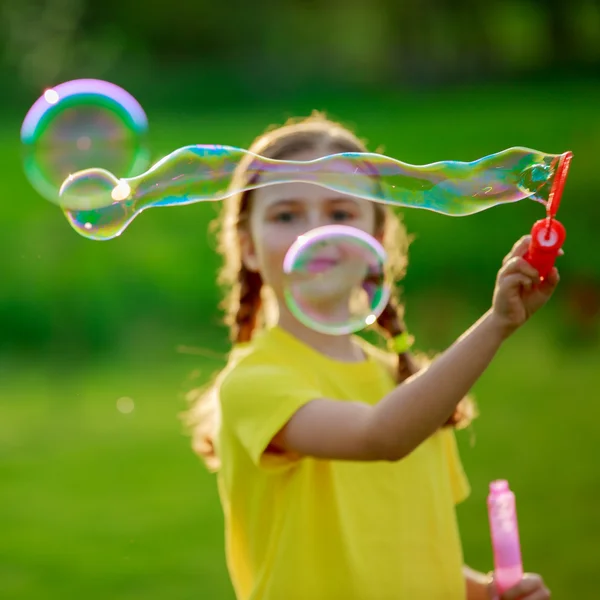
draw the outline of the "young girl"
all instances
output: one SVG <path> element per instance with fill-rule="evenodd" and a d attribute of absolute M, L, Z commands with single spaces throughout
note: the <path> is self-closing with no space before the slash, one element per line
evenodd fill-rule
<path fill-rule="evenodd" d="M 376 323 L 391 351 L 387 352 L 354 335 L 330 336 L 313 331 L 294 318 L 284 301 L 282 261 L 290 245 L 303 233 L 326 224 L 341 223 L 365 231 L 383 243 L 389 255 L 388 277 L 395 282 L 404 274 L 408 241 L 404 228 L 388 206 L 331 191 L 314 184 L 292 183 L 266 186 L 226 199 L 220 221 L 220 250 L 225 262 L 220 283 L 227 287 L 226 318 L 234 345 L 227 365 L 211 388 L 195 399 L 190 413 L 195 449 L 218 474 L 218 485 L 225 517 L 227 563 L 238 600 L 488 600 L 496 595 L 491 577 L 464 567 L 454 505 L 468 497 L 469 488 L 457 451 L 453 428 L 466 424 L 474 414 L 467 393 L 491 361 L 502 343 L 549 299 L 559 280 L 556 270 L 540 285 L 537 272 L 522 257 L 528 246 L 528 236 L 517 242 L 499 270 L 491 308 L 446 351 L 429 364 L 411 354 L 398 300 L 393 296 Z M 317 113 L 261 135 L 249 148 L 253 153 L 276 159 L 310 160 L 337 152 L 367 152 L 364 144 L 345 128 Z M 529 574 L 502 599 L 544 600 L 550 597 L 540 577 Z M 233 188 L 246 181 L 251 159 L 238 165 Z"/>

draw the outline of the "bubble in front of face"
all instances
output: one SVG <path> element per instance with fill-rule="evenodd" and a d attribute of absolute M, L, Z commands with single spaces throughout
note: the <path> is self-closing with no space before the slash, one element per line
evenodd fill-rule
<path fill-rule="evenodd" d="M 340 225 L 330 225 L 315 229 L 299 237 L 288 251 L 284 260 L 284 296 L 290 312 L 303 324 L 319 332 L 334 335 L 343 335 L 361 330 L 374 323 L 383 310 L 389 298 L 390 291 L 385 281 L 384 268 L 387 256 L 381 244 L 371 236 L 356 228 Z"/>
<path fill-rule="evenodd" d="M 135 98 L 119 86 L 105 81 L 92 79 L 80 79 L 63 83 L 45 91 L 26 114 L 21 130 L 21 136 L 25 174 L 32 185 L 45 199 L 60 205 L 59 189 L 69 175 L 82 170 L 92 168 L 105 169 L 120 178 L 138 175 L 148 168 L 150 156 L 146 146 L 148 124 L 146 114 Z M 90 208 L 86 204 L 80 208 Z"/>

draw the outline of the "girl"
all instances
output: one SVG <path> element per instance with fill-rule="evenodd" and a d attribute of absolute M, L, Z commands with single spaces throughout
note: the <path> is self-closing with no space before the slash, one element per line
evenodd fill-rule
<path fill-rule="evenodd" d="M 224 203 L 220 223 L 220 249 L 225 261 L 220 282 L 227 287 L 226 318 L 234 345 L 227 365 L 211 388 L 195 399 L 190 414 L 194 448 L 218 474 L 218 485 L 225 517 L 227 563 L 238 600 L 487 600 L 496 596 L 492 578 L 464 567 L 454 505 L 468 497 L 469 487 L 459 458 L 453 428 L 469 423 L 474 411 L 466 395 L 506 339 L 549 299 L 559 280 L 556 270 L 540 285 L 537 271 L 522 258 L 530 240 L 525 236 L 514 245 L 498 274 L 491 308 L 447 350 L 429 364 L 411 354 L 398 299 L 393 296 L 376 324 L 392 350 L 388 353 L 356 336 L 327 336 L 304 326 L 292 316 L 284 301 L 282 263 L 287 250 L 299 235 L 324 224 L 341 223 L 363 230 L 382 242 L 389 255 L 388 276 L 394 282 L 404 275 L 408 242 L 406 231 L 388 206 L 329 191 L 311 183 L 269 185 L 231 197 Z M 311 160 L 334 152 L 367 152 L 362 142 L 342 126 L 315 112 L 312 117 L 266 132 L 251 145 L 252 153 L 276 159 Z M 529 574 L 502 599 L 544 600 L 550 597 L 540 576 Z M 239 164 L 232 186 L 239 190 L 252 164 L 250 159 Z"/>

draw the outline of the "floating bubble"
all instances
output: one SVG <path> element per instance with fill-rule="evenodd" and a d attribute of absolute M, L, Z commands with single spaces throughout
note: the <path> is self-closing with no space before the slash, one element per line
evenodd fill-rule
<path fill-rule="evenodd" d="M 59 191 L 62 184 L 69 175 L 91 167 L 106 169 L 122 178 L 137 175 L 147 169 L 149 164 L 149 153 L 146 147 L 148 124 L 145 113 L 136 99 L 119 86 L 105 81 L 92 79 L 80 79 L 63 83 L 45 91 L 27 113 L 21 128 L 21 136 L 25 174 L 32 185 L 45 199 L 59 204 Z M 92 189 L 84 199 L 80 194 L 78 208 L 86 209 L 95 207 Z"/>
<path fill-rule="evenodd" d="M 472 162 L 444 161 L 421 166 L 410 165 L 389 157 L 372 153 L 339 153 L 308 161 L 276 160 L 265 158 L 236 147 L 212 145 L 195 145 L 181 148 L 166 156 L 141 175 L 121 179 L 109 193 L 99 175 L 97 191 L 93 192 L 95 209 L 81 211 L 80 181 L 95 177 L 94 168 L 72 175 L 61 187 L 59 203 L 68 210 L 69 220 L 76 231 L 90 239 L 107 240 L 119 235 L 138 214 L 150 207 L 182 205 L 202 201 L 217 201 L 240 192 L 274 184 L 294 182 L 314 183 L 337 192 L 396 206 L 425 209 L 453 216 L 470 215 L 500 204 L 514 202 L 527 198 L 546 204 L 550 188 L 560 156 L 520 147 L 514 147 Z M 242 160 L 248 165 L 245 184 L 238 186 L 232 185 L 234 171 Z M 115 210 L 114 205 L 126 202 L 127 210 Z"/>
<path fill-rule="evenodd" d="M 127 414 L 133 412 L 135 405 L 133 400 L 129 397 L 121 397 L 116 401 L 117 410 L 123 414 Z"/>
<path fill-rule="evenodd" d="M 284 293 L 287 305 L 293 315 L 303 324 L 319 332 L 334 335 L 342 335 L 358 331 L 374 323 L 383 310 L 389 298 L 390 291 L 385 281 L 384 267 L 387 256 L 385 250 L 378 241 L 363 231 L 345 225 L 329 225 L 314 229 L 300 236 L 290 248 L 285 257 L 283 267 L 285 276 Z"/>

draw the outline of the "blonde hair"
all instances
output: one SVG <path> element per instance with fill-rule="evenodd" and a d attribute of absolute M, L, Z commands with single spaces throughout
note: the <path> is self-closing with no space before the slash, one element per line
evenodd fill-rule
<path fill-rule="evenodd" d="M 239 232 L 246 227 L 251 209 L 252 190 L 229 196 L 222 204 L 221 212 L 213 225 L 218 237 L 218 251 L 224 261 L 217 281 L 225 292 L 221 306 L 232 343 L 237 344 L 250 341 L 254 331 L 264 326 L 272 306 L 264 288 L 260 273 L 247 270 L 242 261 Z M 253 142 L 249 149 L 254 154 L 273 159 L 284 159 L 308 150 L 321 150 L 325 153 L 346 152 L 367 152 L 366 144 L 347 128 L 329 119 L 322 113 L 315 111 L 309 118 L 291 119 L 282 126 L 270 128 Z M 187 397 L 191 407 L 184 417 L 192 433 L 193 450 L 202 457 L 210 470 L 217 470 L 220 464 L 213 442 L 218 426 L 218 382 L 214 381 L 206 388 L 192 390 Z M 386 277 L 389 282 L 396 282 L 403 278 L 406 270 L 408 249 L 411 240 L 398 216 L 386 205 L 375 203 L 376 214 L 375 225 L 387 253 Z M 375 324 L 384 338 L 390 339 L 404 332 L 403 307 L 399 301 L 398 290 L 393 286 L 392 296 Z M 426 365 L 429 360 L 423 355 L 418 358 L 407 352 L 398 355 L 395 377 L 398 384 Z M 462 427 L 467 425 L 475 415 L 473 401 L 467 396 L 447 421 L 447 425 Z M 248 173 L 252 165 L 252 156 L 246 156 L 237 167 L 232 180 L 231 189 L 241 189 L 248 181 Z"/>

